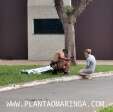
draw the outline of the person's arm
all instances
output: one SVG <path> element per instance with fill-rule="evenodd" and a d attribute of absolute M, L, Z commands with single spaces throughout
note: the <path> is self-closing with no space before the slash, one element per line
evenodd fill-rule
<path fill-rule="evenodd" d="M 61 59 L 66 61 L 70 61 L 70 59 L 69 59 L 63 55 L 64 54 L 59 53 L 59 59 Z"/>

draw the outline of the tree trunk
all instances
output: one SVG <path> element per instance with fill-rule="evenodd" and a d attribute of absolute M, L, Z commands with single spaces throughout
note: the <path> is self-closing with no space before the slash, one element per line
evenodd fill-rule
<path fill-rule="evenodd" d="M 72 64 L 76 64 L 76 52 L 75 39 L 75 32 L 74 23 L 72 22 L 65 22 L 64 25 L 65 41 L 65 47 L 68 51 L 68 58 L 70 58 L 72 63 Z"/>

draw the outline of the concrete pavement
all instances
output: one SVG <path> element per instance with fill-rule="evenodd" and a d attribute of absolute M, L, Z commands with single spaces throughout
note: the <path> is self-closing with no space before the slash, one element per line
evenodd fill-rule
<path fill-rule="evenodd" d="M 36 64 L 43 65 L 47 65 L 51 62 L 47 60 L 43 61 L 39 60 L 0 60 L 0 65 L 27 65 L 31 64 L 38 65 Z M 97 60 L 97 65 L 113 65 L 113 60 Z M 77 60 L 77 63 L 80 64 L 85 64 L 85 61 L 83 60 Z"/>

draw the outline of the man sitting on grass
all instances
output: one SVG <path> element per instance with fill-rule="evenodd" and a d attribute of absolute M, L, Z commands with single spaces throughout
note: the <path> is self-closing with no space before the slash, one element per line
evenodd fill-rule
<path fill-rule="evenodd" d="M 90 79 L 91 77 L 90 73 L 91 74 L 95 72 L 96 65 L 96 61 L 95 57 L 91 54 L 92 50 L 90 49 L 85 49 L 84 53 L 86 60 L 86 65 L 84 69 L 80 70 L 80 74 L 83 78 L 87 78 Z"/>
<path fill-rule="evenodd" d="M 70 61 L 67 57 L 67 53 L 69 52 L 65 49 L 61 50 L 63 51 L 57 52 L 56 52 L 54 57 L 50 64 L 53 69 L 54 69 L 54 73 L 61 72 L 63 72 L 66 76 L 68 74 L 70 65 Z"/>

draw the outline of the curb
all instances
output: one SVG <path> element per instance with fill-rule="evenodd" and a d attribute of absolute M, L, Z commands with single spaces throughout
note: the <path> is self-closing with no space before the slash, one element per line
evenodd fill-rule
<path fill-rule="evenodd" d="M 13 84 L 6 87 L 2 87 L 0 88 L 0 92 L 12 90 L 23 88 L 36 86 L 41 85 L 52 83 L 59 82 L 65 82 L 70 81 L 83 79 L 79 76 L 62 76 L 64 77 L 60 77 L 54 78 L 46 79 L 39 81 L 40 80 L 25 83 L 21 84 Z M 104 77 L 108 77 L 113 76 L 113 72 L 105 72 L 107 73 L 99 72 L 101 73 L 96 73 L 92 74 L 92 77 L 95 78 Z"/>

